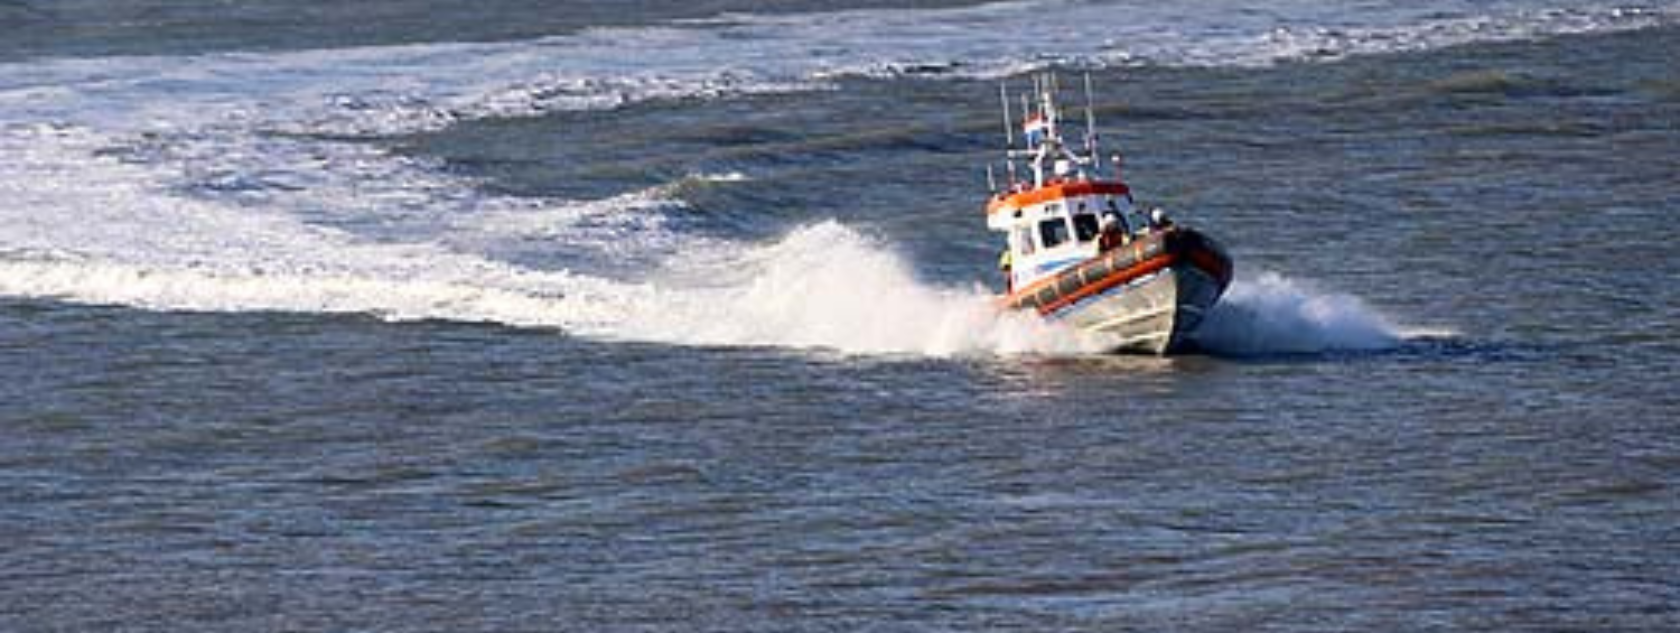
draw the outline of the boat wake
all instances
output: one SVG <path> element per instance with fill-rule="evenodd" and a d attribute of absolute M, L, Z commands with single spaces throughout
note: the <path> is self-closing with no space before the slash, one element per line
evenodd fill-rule
<path fill-rule="evenodd" d="M 982 354 L 1076 354 L 1096 350 L 1095 342 L 1025 315 L 999 312 L 990 291 L 977 285 L 967 288 L 938 286 L 918 279 L 908 261 L 889 246 L 832 220 L 799 228 L 781 239 L 731 254 L 714 250 L 675 260 L 653 281 L 660 299 L 656 308 L 620 324 L 616 334 L 642 339 L 706 345 L 756 346 L 761 345 L 828 349 L 848 353 L 948 356 Z"/>
<path fill-rule="evenodd" d="M 1257 356 L 1320 354 L 1335 352 L 1358 352 L 1390 350 L 1401 345 L 1413 335 L 1355 296 L 1320 291 L 1305 283 L 1268 272 L 1251 278 L 1238 278 L 1193 335 L 1193 341 L 1201 351 L 1214 355 L 1250 357 Z"/>
<path fill-rule="evenodd" d="M 828 350 L 844 354 L 939 356 L 988 355 L 1085 355 L 1103 348 L 1100 341 L 1022 314 L 998 312 L 989 289 L 929 284 L 889 244 L 833 220 L 809 224 L 769 242 L 749 243 L 681 234 L 660 219 L 683 211 L 682 181 L 735 182 L 743 175 L 693 176 L 672 184 L 590 201 L 533 200 L 478 196 L 464 206 L 434 197 L 362 211 L 402 227 L 403 240 L 384 233 L 371 235 L 347 216 L 302 213 L 302 203 L 282 193 L 271 199 L 198 192 L 171 163 L 135 162 L 103 150 L 111 140 L 78 128 L 35 128 L 0 136 L 11 160 L 0 168 L 11 203 L 0 208 L 6 239 L 0 253 L 0 295 L 173 311 L 270 311 L 368 315 L 393 321 L 444 320 L 556 329 L 594 338 L 708 346 L 757 346 Z M 1396 325 L 1352 296 L 1319 293 L 1303 284 L 1269 274 L 1236 282 L 1195 336 L 1201 349 L 1219 355 L 1295 354 L 1390 348 L 1407 338 Z M 415 191 L 457 191 L 465 185 L 399 169 L 397 181 Z M 627 255 L 638 254 L 640 277 L 613 276 L 623 270 L 586 265 Z M 366 200 L 303 200 L 352 215 Z M 519 264 L 523 250 L 572 253 Z"/>
<path fill-rule="evenodd" d="M 716 251 L 687 256 L 646 280 L 618 281 L 563 272 L 524 270 L 438 251 L 350 248 L 334 271 L 282 265 L 238 267 L 196 263 L 180 265 L 118 263 L 26 255 L 0 255 L 0 295 L 46 298 L 71 302 L 190 312 L 274 311 L 366 315 L 392 321 L 443 320 L 553 329 L 604 340 L 627 340 L 697 346 L 775 347 L 822 350 L 851 355 L 971 356 L 976 355 L 1075 355 L 1098 349 L 1090 340 L 1023 315 L 998 312 L 985 290 L 940 287 L 917 281 L 903 259 L 884 252 L 860 234 L 837 223 L 827 222 L 799 229 L 782 240 L 740 249 L 733 258 Z M 345 268 L 346 261 L 361 261 L 357 268 Z"/>
<path fill-rule="evenodd" d="M 169 311 L 271 311 L 366 315 L 391 321 L 440 320 L 555 329 L 594 338 L 700 346 L 741 346 L 823 350 L 848 355 L 965 356 L 988 355 L 1082 356 L 1100 351 L 1101 341 L 1020 313 L 998 311 L 985 288 L 942 287 L 917 280 L 906 261 L 842 224 L 827 222 L 798 229 L 785 238 L 723 256 L 724 247 L 675 259 L 650 279 L 622 282 L 561 272 L 524 270 L 419 251 L 361 252 L 374 265 L 360 271 L 292 269 L 277 265 L 240 270 L 204 265 L 168 266 L 0 256 L 0 294 Z M 1354 296 L 1321 293 L 1273 273 L 1237 281 L 1196 332 L 1194 342 L 1205 353 L 1226 356 L 1294 355 L 1394 349 L 1410 338 L 1404 330 Z M 425 267 L 405 260 L 412 256 L 433 262 Z"/>

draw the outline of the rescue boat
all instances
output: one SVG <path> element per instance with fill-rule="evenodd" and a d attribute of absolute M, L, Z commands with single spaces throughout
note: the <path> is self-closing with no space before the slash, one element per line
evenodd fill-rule
<path fill-rule="evenodd" d="M 1163 355 L 1189 350 L 1190 336 L 1231 282 L 1234 265 L 1219 243 L 1200 231 L 1173 223 L 1159 207 L 1145 213 L 1121 177 L 1121 155 L 1113 154 L 1105 170 L 1098 146 L 1088 75 L 1085 79 L 1086 102 L 1083 151 L 1071 147 L 1061 135 L 1061 113 L 1054 102 L 1060 89 L 1053 74 L 1034 78 L 1033 98 L 1022 94 L 1020 128 L 1023 146 L 1017 148 L 1007 89 L 1001 89 L 1006 136 L 1005 181 L 1000 187 L 996 173 L 988 164 L 988 180 L 992 193 L 985 209 L 988 229 L 1005 234 L 1006 245 L 999 262 L 1008 287 L 999 304 L 1008 309 L 1034 311 L 1045 318 L 1094 333 L 1113 351 Z"/>

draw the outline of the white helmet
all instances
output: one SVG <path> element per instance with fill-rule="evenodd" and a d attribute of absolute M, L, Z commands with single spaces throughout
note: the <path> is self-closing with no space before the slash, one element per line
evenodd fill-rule
<path fill-rule="evenodd" d="M 1067 177 L 1072 173 L 1073 169 L 1072 162 L 1066 159 L 1057 159 L 1053 164 L 1053 173 L 1058 177 Z"/>
<path fill-rule="evenodd" d="M 1165 211 L 1162 208 L 1156 207 L 1151 212 L 1150 218 L 1152 223 L 1157 225 L 1161 225 L 1165 224 L 1167 219 Z"/>

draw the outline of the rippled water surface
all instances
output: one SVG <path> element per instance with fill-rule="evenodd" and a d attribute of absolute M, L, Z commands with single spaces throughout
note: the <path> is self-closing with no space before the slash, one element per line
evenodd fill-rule
<path fill-rule="evenodd" d="M 1357 10 L 1303 2 L 1091 3 L 789 3 L 770 13 L 744 3 L 466 4 L 0 2 L 0 439 L 0 630 L 579 630 L 595 631 L 1669 630 L 1680 628 L 1680 445 L 1676 437 L 1680 162 L 1680 7 L 1662 2 L 1363 3 Z M 1217 236 L 1235 255 L 1239 278 L 1198 336 L 1207 353 L 1166 359 L 1093 355 L 1077 336 L 990 310 L 996 240 L 981 223 L 985 163 L 998 149 L 997 85 L 1042 68 L 1092 72 L 1105 143 L 1126 153 L 1126 176 L 1140 197 Z M 1033 38 L 1023 12 L 1073 38 Z"/>

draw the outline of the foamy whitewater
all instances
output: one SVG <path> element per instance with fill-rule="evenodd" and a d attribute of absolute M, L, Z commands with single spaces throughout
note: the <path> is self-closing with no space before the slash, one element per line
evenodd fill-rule
<path fill-rule="evenodd" d="M 440 319 L 554 328 L 591 336 L 699 345 L 786 346 L 865 354 L 1087 353 L 1100 349 L 1103 341 L 1041 323 L 1028 315 L 999 313 L 984 288 L 937 288 L 918 280 L 905 259 L 886 245 L 832 221 L 810 225 L 776 241 L 752 246 L 687 239 L 684 253 L 661 264 L 653 277 L 627 280 L 520 268 L 434 242 L 380 243 L 282 213 L 154 191 L 149 169 L 96 154 L 96 141 L 77 131 L 43 128 L 24 137 L 51 141 L 13 146 L 9 193 L 7 257 L 0 263 L 0 294 L 164 310 L 359 313 L 394 320 Z M 1348 300 L 1326 309 L 1321 299 L 1268 276 L 1254 287 L 1239 282 L 1227 300 L 1240 306 L 1216 312 L 1217 334 L 1202 341 L 1209 350 L 1243 353 L 1321 351 L 1350 345 L 1363 350 L 1399 340 L 1369 309 Z M 534 236 L 580 244 L 620 244 L 629 236 L 654 236 L 635 244 L 661 253 L 671 238 L 649 212 L 679 203 L 657 189 L 601 201 L 514 211 L 489 207 L 472 222 L 447 225 L 447 243 L 490 245 L 501 239 Z M 81 211 L 78 222 L 18 211 L 69 204 Z M 622 222 L 595 222 L 591 234 L 573 235 L 567 228 L 598 215 L 623 216 Z M 68 159 L 56 151 L 79 145 L 87 154 Z M 1350 338 L 1345 322 L 1365 323 L 1365 330 Z M 91 174 L 105 186 L 96 190 L 81 186 Z"/>
<path fill-rule="evenodd" d="M 1237 279 L 1195 333 L 1195 341 L 1210 352 L 1237 355 L 1285 354 L 1308 354 L 1332 351 L 1363 351 L 1387 349 L 1397 345 L 1405 336 L 1401 328 L 1354 296 L 1318 290 L 1307 284 L 1269 272 Z"/>
<path fill-rule="evenodd" d="M 651 100 L 724 98 L 743 94 L 832 89 L 834 78 L 923 74 L 994 78 L 1049 65 L 1247 65 L 1424 49 L 1471 42 L 1638 28 L 1675 20 L 1675 2 L 1611 10 L 1565 1 L 1539 10 L 1522 3 L 1427 2 L 1358 14 L 1357 22 L 1329 28 L 1318 3 L 1292 2 L 1229 16 L 1220 6 L 1126 5 L 1125 20 L 1112 20 L 1115 4 L 1043 0 L 930 11 L 859 11 L 787 16 L 733 15 L 653 27 L 600 29 L 528 42 L 418 45 L 262 54 L 45 60 L 0 68 L 0 294 L 163 310 L 264 310 L 368 314 L 395 320 L 442 319 L 552 328 L 583 336 L 700 345 L 788 346 L 864 354 L 1084 353 L 1098 344 L 1020 316 L 999 314 L 981 287 L 941 287 L 921 281 L 904 256 L 856 228 L 817 219 L 775 241 L 746 244 L 684 235 L 661 219 L 683 207 L 667 187 L 628 192 L 601 200 L 537 200 L 487 194 L 437 166 L 343 139 L 442 129 L 463 120 L 531 116 L 554 110 L 608 109 Z M 1360 302 L 1275 275 L 1240 279 L 1198 337 L 1209 351 L 1243 354 L 1384 348 L 1404 339 L 1389 319 Z M 511 245 L 534 240 L 580 259 L 592 253 L 626 258 L 653 272 L 636 276 L 582 266 L 536 269 L 503 259 Z M 1068 38 L 1047 43 L 1028 36 L 1017 16 L 1046 8 Z M 751 173 L 696 178 L 750 179 Z"/>

